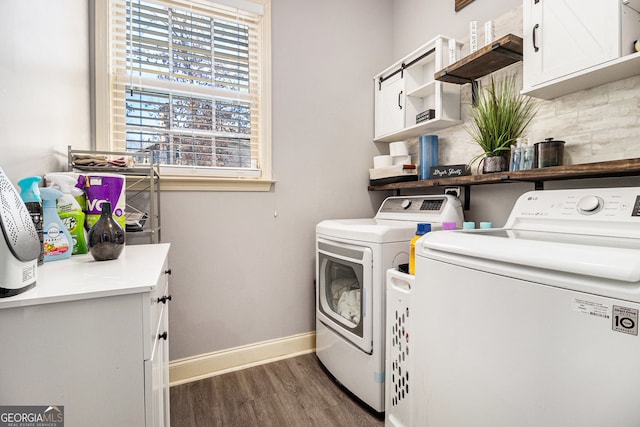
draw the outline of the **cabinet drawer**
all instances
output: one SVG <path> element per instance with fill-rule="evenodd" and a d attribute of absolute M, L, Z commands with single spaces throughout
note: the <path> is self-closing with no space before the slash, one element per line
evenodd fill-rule
<path fill-rule="evenodd" d="M 159 334 L 166 331 L 159 331 L 161 318 L 163 310 L 168 309 L 167 306 L 170 300 L 169 289 L 169 279 L 170 271 L 168 267 L 168 263 L 166 259 L 160 274 L 155 288 L 147 294 L 146 307 L 144 317 L 145 326 L 144 349 L 144 359 L 149 360 L 152 356 L 152 352 Z"/>
<path fill-rule="evenodd" d="M 155 427 L 168 426 L 170 421 L 169 408 L 169 397 L 168 344 L 167 339 L 159 338 L 158 334 L 168 329 L 168 306 L 165 305 L 160 308 L 160 317 L 158 327 L 153 344 L 153 349 L 151 359 L 144 361 L 145 389 L 145 415 L 147 427 Z"/>
<path fill-rule="evenodd" d="M 158 324 L 162 310 L 169 302 L 169 294 L 167 274 L 162 274 L 155 289 L 151 294 L 150 303 L 150 318 L 149 331 L 152 337 L 154 336 L 158 328 Z"/>

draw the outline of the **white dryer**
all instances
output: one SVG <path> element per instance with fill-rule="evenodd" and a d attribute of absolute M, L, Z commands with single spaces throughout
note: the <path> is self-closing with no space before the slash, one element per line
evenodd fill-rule
<path fill-rule="evenodd" d="M 441 223 L 448 221 L 455 222 L 460 226 L 463 221 L 463 213 L 460 201 L 451 195 L 391 197 L 384 201 L 374 218 L 321 221 L 316 227 L 316 349 L 317 357 L 334 378 L 368 406 L 378 412 L 384 411 L 385 357 L 385 274 L 387 269 L 409 262 L 410 241 L 415 235 L 417 224 L 422 222 L 431 223 L 433 229 L 441 228 Z"/>
<path fill-rule="evenodd" d="M 640 387 L 640 337 L 638 331 L 640 304 L 640 188 L 611 188 L 528 192 L 518 199 L 504 228 L 489 230 L 464 230 L 429 234 L 418 240 L 415 285 L 412 290 L 412 325 L 418 325 L 411 337 L 413 363 L 410 378 L 411 426 L 530 427 L 602 426 L 635 427 L 640 425 L 638 394 Z"/>

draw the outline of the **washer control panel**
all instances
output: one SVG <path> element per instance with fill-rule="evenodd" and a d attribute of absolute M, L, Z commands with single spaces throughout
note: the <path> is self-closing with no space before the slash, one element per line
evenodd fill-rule
<path fill-rule="evenodd" d="M 621 187 L 617 188 L 605 188 L 531 191 L 524 194 L 517 200 L 504 228 L 519 227 L 531 229 L 584 232 L 599 234 L 606 229 L 614 235 L 632 234 L 640 236 L 640 187 Z M 632 224 L 631 233 L 624 224 Z"/>
<path fill-rule="evenodd" d="M 577 203 L 577 209 L 579 213 L 587 215 L 594 214 L 601 210 L 604 205 L 604 201 L 598 196 L 589 195 L 581 198 Z"/>
<path fill-rule="evenodd" d="M 639 215 L 640 217 L 640 196 L 639 194 L 636 198 L 632 212 L 632 216 L 638 217 Z"/>

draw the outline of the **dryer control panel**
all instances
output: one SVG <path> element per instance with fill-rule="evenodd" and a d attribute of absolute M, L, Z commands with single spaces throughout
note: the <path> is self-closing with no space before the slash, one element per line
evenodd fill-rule
<path fill-rule="evenodd" d="M 379 212 L 418 212 L 423 211 L 440 212 L 445 204 L 447 203 L 447 199 L 443 197 L 425 199 L 424 197 L 413 198 L 411 197 L 399 197 L 397 198 L 389 198 L 384 201 L 380 208 Z"/>
<path fill-rule="evenodd" d="M 375 218 L 379 219 L 400 220 L 426 222 L 456 221 L 460 226 L 464 220 L 462 208 L 460 200 L 452 195 L 424 195 L 420 196 L 396 196 L 385 199 L 378 211 Z"/>

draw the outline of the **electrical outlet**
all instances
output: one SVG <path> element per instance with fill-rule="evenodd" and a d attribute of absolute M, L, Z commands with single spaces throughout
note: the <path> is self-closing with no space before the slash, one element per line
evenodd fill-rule
<path fill-rule="evenodd" d="M 445 187 L 444 192 L 445 195 L 452 195 L 459 198 L 460 196 L 460 187 Z"/>

